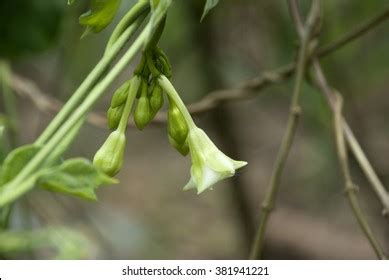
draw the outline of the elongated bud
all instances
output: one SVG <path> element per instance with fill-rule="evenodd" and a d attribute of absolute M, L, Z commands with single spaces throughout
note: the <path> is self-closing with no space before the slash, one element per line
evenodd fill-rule
<path fill-rule="evenodd" d="M 108 126 L 111 130 L 115 130 L 118 126 L 120 122 L 124 109 L 124 104 L 121 105 L 121 106 L 113 108 L 111 106 L 108 110 L 107 114 Z"/>
<path fill-rule="evenodd" d="M 169 143 L 179 152 L 184 156 L 186 156 L 189 152 L 189 146 L 186 140 L 183 144 L 179 144 L 168 134 Z"/>
<path fill-rule="evenodd" d="M 170 99 L 169 100 L 168 121 L 168 134 L 180 145 L 182 145 L 185 141 L 187 137 L 188 133 L 188 126 L 182 114 L 175 103 Z"/>
<path fill-rule="evenodd" d="M 147 81 L 143 80 L 142 82 L 141 95 L 138 101 L 138 103 L 136 109 L 134 113 L 134 120 L 136 125 L 138 129 L 143 130 L 146 125 L 150 122 L 152 116 L 151 113 L 150 101 L 147 95 L 148 95 L 148 86 Z"/>
<path fill-rule="evenodd" d="M 163 105 L 164 101 L 163 92 L 162 88 L 157 84 L 155 84 L 150 97 L 150 102 L 151 110 L 154 116 L 159 110 L 160 110 Z"/>
<path fill-rule="evenodd" d="M 160 65 L 162 73 L 168 78 L 170 79 L 172 76 L 172 71 L 171 67 L 169 63 L 164 56 L 159 56 L 158 59 L 158 61 Z"/>
<path fill-rule="evenodd" d="M 129 91 L 131 83 L 131 80 L 130 80 L 128 81 L 127 81 L 117 89 L 113 95 L 110 107 L 115 108 L 120 106 L 124 104 L 125 103 L 128 96 Z"/>
<path fill-rule="evenodd" d="M 118 131 L 113 131 L 109 136 L 101 147 L 96 153 L 93 160 L 93 164 L 100 170 L 106 174 L 112 177 L 116 175 L 120 170 L 122 166 L 123 162 L 126 140 L 125 134 Z"/>

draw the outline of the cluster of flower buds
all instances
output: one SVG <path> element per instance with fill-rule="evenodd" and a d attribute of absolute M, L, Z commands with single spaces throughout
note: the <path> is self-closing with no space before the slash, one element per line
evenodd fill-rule
<path fill-rule="evenodd" d="M 132 79 L 122 85 L 114 94 L 107 114 L 108 120 L 108 125 L 111 130 L 113 130 L 100 149 L 96 153 L 93 161 L 95 166 L 99 168 L 103 172 L 108 175 L 113 176 L 119 172 L 123 164 L 124 154 L 126 143 L 126 138 L 125 133 L 127 125 L 131 112 L 134 100 L 141 85 L 141 78 L 135 74 Z"/>
<path fill-rule="evenodd" d="M 152 50 L 148 50 L 143 53 L 141 61 L 135 70 L 133 78 L 122 85 L 113 95 L 108 113 L 108 126 L 113 131 L 94 157 L 94 164 L 105 173 L 111 176 L 116 175 L 122 166 L 126 142 L 125 131 L 134 104 L 134 121 L 138 129 L 142 130 L 147 126 L 164 104 L 164 92 L 168 98 L 168 137 L 170 144 L 184 156 L 190 153 L 192 161 L 191 178 L 183 190 L 196 189 L 199 194 L 221 180 L 233 176 L 236 170 L 246 165 L 246 162 L 233 160 L 220 151 L 209 138 L 204 131 L 196 126 L 185 105 L 169 80 L 171 76 L 171 66 L 166 56 L 160 48 L 156 47 Z"/>

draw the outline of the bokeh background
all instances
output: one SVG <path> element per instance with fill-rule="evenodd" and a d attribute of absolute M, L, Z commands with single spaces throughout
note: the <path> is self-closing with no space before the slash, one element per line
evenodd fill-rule
<path fill-rule="evenodd" d="M 50 226 L 71 229 L 83 235 L 86 240 L 76 245 L 83 250 L 82 258 L 115 259 L 246 259 L 257 224 L 261 204 L 286 124 L 293 79 L 283 83 L 269 87 L 249 99 L 228 103 L 194 118 L 224 152 L 234 158 L 250 162 L 235 177 L 218 184 L 215 188 L 200 195 L 182 190 L 190 175 L 190 158 L 184 158 L 169 145 L 165 125 L 151 125 L 141 132 L 133 128 L 128 130 L 128 142 L 125 165 L 118 176 L 121 184 L 99 189 L 96 203 L 38 190 L 31 192 L 16 205 L 11 218 L 11 230 L 16 231 L 36 230 Z M 370 259 L 375 257 L 348 205 L 336 156 L 331 113 L 324 98 L 314 87 L 305 83 L 301 99 L 303 114 L 282 181 L 276 209 L 271 218 L 266 237 L 265 258 L 280 259 Z M 297 37 L 284 1 L 224 0 L 200 23 L 204 0 L 175 1 L 169 13 L 167 25 L 160 44 L 170 58 L 174 72 L 173 83 L 187 103 L 195 102 L 213 90 L 237 87 L 243 82 L 295 59 Z M 31 80 L 47 95 L 65 102 L 103 54 L 106 42 L 115 24 L 135 1 L 124 0 L 115 21 L 103 32 L 80 39 L 83 29 L 78 23 L 78 16 L 88 9 L 88 1 L 79 0 L 70 8 L 64 0 L 1 0 L 0 5 L 0 59 L 11 64 L 13 73 Z M 389 20 L 358 40 L 351 43 L 321 61 L 331 84 L 343 94 L 345 101 L 345 115 L 384 184 L 389 184 L 389 131 L 387 122 L 389 106 Z M 386 8 L 389 3 L 385 0 L 364 1 L 326 0 L 324 4 L 324 18 L 320 44 L 330 42 Z M 53 112 L 39 110 L 29 98 L 15 95 L 17 111 L 15 143 L 19 145 L 33 142 L 53 116 Z M 387 222 L 381 215 L 381 207 L 359 168 L 351 156 L 352 174 L 360 188 L 361 203 L 383 247 L 389 250 L 389 230 Z M 108 129 L 86 124 L 66 157 L 79 156 L 92 158 L 109 133 Z M 131 75 L 134 65 L 130 65 L 93 110 L 100 112 L 107 110 L 112 92 Z M 48 258 L 47 250 L 30 250 L 4 256 L 8 258 Z M 55 242 L 68 242 L 68 237 L 59 231 Z M 0 104 L 2 122 L 7 119 L 3 99 Z M 11 144 L 4 143 L 3 153 Z M 300 1 L 307 7 L 310 1 Z"/>

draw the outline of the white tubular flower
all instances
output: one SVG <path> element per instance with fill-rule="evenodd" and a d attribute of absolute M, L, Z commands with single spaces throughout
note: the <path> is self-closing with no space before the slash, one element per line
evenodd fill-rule
<path fill-rule="evenodd" d="M 234 160 L 230 158 L 218 149 L 203 130 L 197 127 L 194 127 L 190 129 L 187 140 L 189 145 L 192 162 L 191 173 L 191 178 L 183 190 L 197 189 L 198 195 L 219 181 L 234 176 L 236 170 L 248 164 L 247 162 Z"/>

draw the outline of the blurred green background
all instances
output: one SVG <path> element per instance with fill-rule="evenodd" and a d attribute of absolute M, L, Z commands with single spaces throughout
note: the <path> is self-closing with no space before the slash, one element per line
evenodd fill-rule
<path fill-rule="evenodd" d="M 126 163 L 119 176 L 120 184 L 98 190 L 99 201 L 94 203 L 37 190 L 30 193 L 18 203 L 12 216 L 12 230 L 37 229 L 48 226 L 60 226 L 79 231 L 89 239 L 85 258 L 112 259 L 235 259 L 246 258 L 258 220 L 260 207 L 285 127 L 293 80 L 267 88 L 256 97 L 224 105 L 194 118 L 217 145 L 231 157 L 250 162 L 232 179 L 225 180 L 212 190 L 198 196 L 192 192 L 183 192 L 182 188 L 189 178 L 190 160 L 181 156 L 169 145 L 165 125 L 151 126 L 142 131 L 129 130 Z M 213 90 L 235 87 L 267 70 L 274 69 L 295 59 L 297 45 L 296 36 L 285 1 L 224 0 L 200 23 L 204 0 L 174 1 L 160 45 L 170 57 L 174 72 L 173 83 L 187 103 L 195 102 Z M 303 115 L 284 175 L 276 210 L 272 216 L 267 233 L 265 257 L 279 259 L 369 259 L 375 257 L 349 208 L 343 189 L 342 179 L 338 166 L 333 137 L 332 116 L 325 100 L 315 88 L 305 83 L 301 99 Z M 14 72 L 32 80 L 46 93 L 65 102 L 103 54 L 106 42 L 115 24 L 135 1 L 123 1 L 114 22 L 103 32 L 80 39 L 83 29 L 78 23 L 78 16 L 88 9 L 88 1 L 78 1 L 70 8 L 64 0 L 1 0 L 0 5 L 0 58 L 10 63 Z M 389 150 L 387 119 L 389 107 L 389 20 L 360 39 L 351 43 L 321 61 L 331 84 L 343 94 L 345 101 L 345 115 L 384 184 L 389 185 L 389 166 L 386 161 Z M 324 18 L 320 44 L 330 42 L 386 8 L 389 3 L 385 0 L 363 1 L 345 1 L 327 0 L 323 2 Z M 52 112 L 43 112 L 35 107 L 30 99 L 16 96 L 17 107 L 17 144 L 33 142 L 53 116 Z M 389 231 L 379 203 L 356 163 L 351 157 L 352 174 L 359 186 L 362 205 L 383 247 L 389 250 Z M 91 159 L 108 134 L 108 130 L 87 124 L 66 156 L 83 156 Z M 106 111 L 113 90 L 130 76 L 134 65 L 130 65 L 96 107 L 96 111 Z M 46 258 L 46 252 L 31 250 L 26 253 L 6 256 L 13 258 Z M 0 104 L 1 119 L 7 118 L 3 99 Z M 310 1 L 301 1 L 307 9 Z"/>

